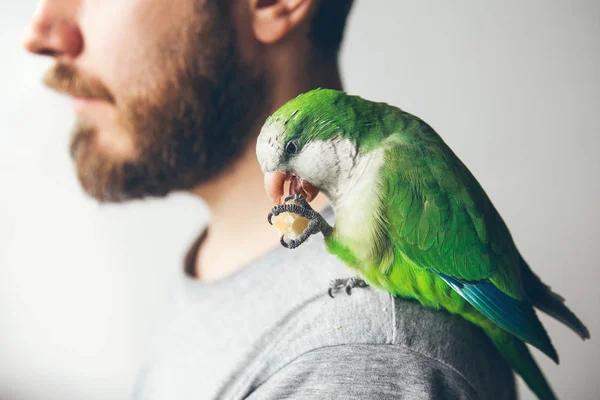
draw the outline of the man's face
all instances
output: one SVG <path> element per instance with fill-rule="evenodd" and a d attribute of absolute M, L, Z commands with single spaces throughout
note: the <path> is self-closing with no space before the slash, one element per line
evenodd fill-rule
<path fill-rule="evenodd" d="M 250 131 L 249 127 L 258 114 L 255 106 L 261 103 L 264 85 L 258 73 L 241 59 L 236 43 L 236 31 L 224 0 L 47 0 L 42 2 L 32 22 L 25 46 L 34 53 L 52 55 L 57 62 L 43 79 L 48 86 L 73 96 L 77 120 L 72 139 L 71 152 L 81 184 L 88 193 L 102 201 L 120 201 L 152 195 L 165 195 L 172 190 L 189 189 L 205 182 L 224 170 L 245 148 Z"/>

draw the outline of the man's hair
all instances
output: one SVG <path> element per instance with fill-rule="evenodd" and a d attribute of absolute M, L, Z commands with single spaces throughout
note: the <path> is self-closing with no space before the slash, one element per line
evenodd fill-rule
<path fill-rule="evenodd" d="M 319 50 L 327 55 L 336 55 L 340 48 L 344 33 L 347 17 L 352 6 L 354 0 L 319 0 L 318 8 L 312 22 L 311 39 Z"/>

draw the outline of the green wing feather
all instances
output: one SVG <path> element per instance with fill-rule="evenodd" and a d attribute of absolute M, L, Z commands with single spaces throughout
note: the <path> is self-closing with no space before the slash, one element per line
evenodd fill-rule
<path fill-rule="evenodd" d="M 386 166 L 383 172 L 388 201 L 386 215 L 389 236 L 411 263 L 420 268 L 425 268 L 463 281 L 477 281 L 488 280 L 506 294 L 519 300 L 523 295 L 520 273 L 520 257 L 505 224 L 480 185 L 460 160 L 429 125 L 413 115 L 402 113 L 399 118 L 404 118 L 399 124 L 403 128 L 401 133 L 391 134 L 387 139 Z"/>
<path fill-rule="evenodd" d="M 558 363 L 558 356 L 524 291 L 521 278 L 521 258 L 506 226 L 484 191 L 468 170 L 428 125 L 414 116 L 405 115 L 412 122 L 403 124 L 404 128 L 401 134 L 389 138 L 386 163 L 383 172 L 388 191 L 386 213 L 388 236 L 401 251 L 405 260 L 417 268 L 433 271 L 479 311 L 505 330 L 537 347 Z"/>

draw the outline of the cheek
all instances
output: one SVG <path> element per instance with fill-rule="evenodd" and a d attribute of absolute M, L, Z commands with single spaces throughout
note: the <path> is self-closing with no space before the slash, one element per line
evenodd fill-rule
<path fill-rule="evenodd" d="M 294 168 L 299 171 L 303 171 L 303 177 L 315 185 L 320 186 L 328 184 L 328 181 L 337 167 L 334 160 L 334 152 L 327 146 L 321 143 L 321 146 L 310 145 L 304 148 L 301 155 L 296 160 Z"/>
<path fill-rule="evenodd" d="M 80 24 L 84 39 L 84 52 L 81 56 L 80 66 L 99 77 L 118 98 L 126 93 L 132 95 L 139 91 L 150 90 L 157 81 L 158 75 L 168 76 L 169 68 L 178 57 L 175 53 L 181 48 L 186 37 L 182 33 L 185 22 L 190 20 L 193 0 L 83 0 L 80 16 Z"/>

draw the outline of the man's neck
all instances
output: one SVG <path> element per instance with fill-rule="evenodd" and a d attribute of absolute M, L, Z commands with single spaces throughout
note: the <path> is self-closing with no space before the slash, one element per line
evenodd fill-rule
<path fill-rule="evenodd" d="M 248 147 L 243 155 L 227 173 L 192 191 L 207 203 L 212 215 L 207 231 L 195 253 L 190 253 L 188 272 L 200 280 L 211 281 L 223 278 L 240 269 L 249 263 L 259 258 L 279 244 L 279 235 L 276 229 L 267 223 L 267 214 L 273 205 L 264 191 L 263 175 L 255 154 L 255 142 L 264 121 L 263 117 L 252 130 L 252 135 Z M 312 71 L 298 74 L 297 79 L 291 79 L 272 85 L 276 90 L 270 94 L 273 101 L 272 109 L 263 111 L 265 118 L 286 102 L 302 93 L 318 87 L 326 87 L 341 90 L 342 86 L 336 63 L 332 65 L 320 67 L 315 71 L 315 64 L 311 67 Z M 328 203 L 324 196 L 320 195 L 311 204 L 316 211 L 322 208 Z"/>

